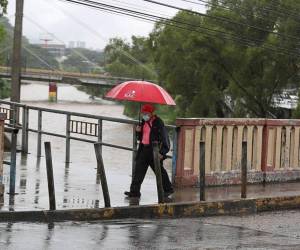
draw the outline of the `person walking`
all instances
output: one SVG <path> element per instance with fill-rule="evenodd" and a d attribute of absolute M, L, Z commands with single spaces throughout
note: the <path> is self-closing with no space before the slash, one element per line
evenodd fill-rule
<path fill-rule="evenodd" d="M 169 139 L 168 134 L 165 128 L 164 123 L 158 116 L 153 113 L 155 109 L 153 105 L 149 104 L 145 104 L 141 107 L 142 121 L 141 125 L 136 127 L 137 137 L 140 142 L 139 145 L 136 158 L 136 165 L 132 180 L 130 187 L 130 191 L 125 191 L 124 194 L 129 197 L 141 197 L 140 189 L 149 165 L 155 174 L 155 170 L 153 156 L 153 149 L 152 142 L 158 142 L 159 148 L 159 153 L 160 163 L 162 178 L 162 182 L 165 196 L 171 195 L 174 191 L 167 172 L 163 166 L 163 160 L 167 158 L 166 155 L 170 149 L 170 143 Z"/>

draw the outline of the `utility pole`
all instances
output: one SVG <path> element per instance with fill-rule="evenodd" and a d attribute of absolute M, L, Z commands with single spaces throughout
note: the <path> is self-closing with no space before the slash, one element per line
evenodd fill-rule
<path fill-rule="evenodd" d="M 22 30 L 23 16 L 24 0 L 16 0 L 16 4 L 15 23 L 14 32 L 13 51 L 13 55 L 11 69 L 12 88 L 11 95 L 11 101 L 16 102 L 20 102 L 20 94 L 21 72 L 21 59 L 22 37 Z"/>

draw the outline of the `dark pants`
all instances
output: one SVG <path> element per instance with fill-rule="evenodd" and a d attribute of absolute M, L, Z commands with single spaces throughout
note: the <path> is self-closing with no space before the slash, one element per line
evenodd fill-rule
<path fill-rule="evenodd" d="M 132 182 L 130 188 L 130 192 L 140 195 L 140 193 L 141 185 L 143 181 L 149 166 L 149 164 L 151 168 L 155 174 L 155 170 L 153 158 L 153 150 L 152 146 L 148 146 L 142 145 L 137 155 L 135 171 L 133 175 Z M 162 182 L 163 188 L 165 192 L 168 192 L 173 189 L 167 173 L 163 166 L 163 161 L 160 161 L 161 172 L 162 176 Z"/>

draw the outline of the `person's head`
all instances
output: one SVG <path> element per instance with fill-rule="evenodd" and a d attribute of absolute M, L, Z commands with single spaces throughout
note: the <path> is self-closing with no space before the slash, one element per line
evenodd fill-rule
<path fill-rule="evenodd" d="M 153 115 L 153 113 L 155 109 L 153 105 L 151 104 L 144 104 L 143 106 L 142 104 L 141 111 L 141 112 L 143 120 L 147 121 L 150 120 Z"/>

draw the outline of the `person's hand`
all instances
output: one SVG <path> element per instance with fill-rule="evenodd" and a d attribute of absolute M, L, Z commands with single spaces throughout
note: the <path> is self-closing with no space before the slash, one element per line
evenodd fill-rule
<path fill-rule="evenodd" d="M 136 127 L 136 132 L 141 132 L 141 127 L 142 126 L 138 125 Z"/>
<path fill-rule="evenodd" d="M 159 160 L 163 160 L 163 155 L 159 153 L 158 155 L 159 159 Z"/>

